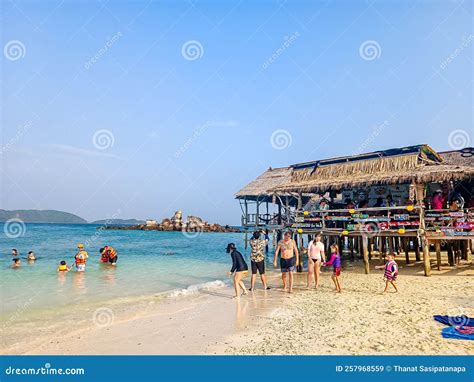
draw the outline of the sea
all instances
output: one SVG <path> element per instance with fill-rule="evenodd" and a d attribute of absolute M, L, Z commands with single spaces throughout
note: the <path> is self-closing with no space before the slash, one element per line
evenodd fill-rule
<path fill-rule="evenodd" d="M 231 266 L 230 255 L 224 251 L 228 243 L 233 241 L 243 254 L 243 233 L 193 233 L 127 230 L 104 230 L 97 225 L 23 224 L 14 232 L 9 232 L 10 227 L 2 225 L 0 233 L 0 271 L 1 313 L 3 320 L 16 320 L 16 316 L 24 318 L 40 311 L 46 312 L 61 311 L 69 307 L 94 304 L 100 305 L 115 299 L 132 299 L 148 296 L 176 297 L 189 295 L 204 290 L 223 287 L 231 284 L 227 274 Z M 56 272 L 61 259 L 73 266 L 78 243 L 83 243 L 89 255 L 86 272 Z M 113 247 L 118 251 L 118 261 L 116 267 L 100 263 L 99 249 L 107 244 Z M 19 250 L 22 266 L 13 270 L 11 252 L 14 247 Z M 26 260 L 27 252 L 33 250 L 38 260 L 30 263 Z"/>

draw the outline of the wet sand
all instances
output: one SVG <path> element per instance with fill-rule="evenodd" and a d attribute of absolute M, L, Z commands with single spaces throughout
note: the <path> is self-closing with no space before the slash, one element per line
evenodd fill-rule
<path fill-rule="evenodd" d="M 270 354 L 474 354 L 471 341 L 448 340 L 442 338 L 440 332 L 443 326 L 432 319 L 433 314 L 466 314 L 474 317 L 474 266 L 465 264 L 456 269 L 445 267 L 440 271 L 433 269 L 433 277 L 424 278 L 421 264 L 407 266 L 400 262 L 399 293 L 380 294 L 383 289 L 382 270 L 374 270 L 375 260 L 370 275 L 364 275 L 361 261 L 343 268 L 341 280 L 343 294 L 334 294 L 330 270 L 323 272 L 319 290 L 306 290 L 306 273 L 297 274 L 295 290 L 291 295 L 281 291 L 279 274 L 272 272 L 269 284 L 275 287 L 269 291 L 258 290 L 236 301 L 231 298 L 234 290 L 227 286 L 210 291 L 202 291 L 192 296 L 162 299 L 150 298 L 140 302 L 115 303 L 97 308 L 89 308 L 84 318 L 71 326 L 71 317 L 57 324 L 45 320 L 15 326 L 19 336 L 3 337 L 2 353 L 11 354 Z M 27 329 L 29 336 L 19 335 Z"/>

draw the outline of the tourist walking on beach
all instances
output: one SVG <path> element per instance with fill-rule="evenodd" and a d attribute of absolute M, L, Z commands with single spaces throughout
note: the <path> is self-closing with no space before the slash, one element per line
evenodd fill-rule
<path fill-rule="evenodd" d="M 398 293 L 398 289 L 395 283 L 398 275 L 398 266 L 394 259 L 394 258 L 393 254 L 388 254 L 386 258 L 387 258 L 387 262 L 384 268 L 384 279 L 386 283 L 383 293 L 387 293 L 390 283 L 394 288 L 396 293 L 397 291 Z"/>
<path fill-rule="evenodd" d="M 86 263 L 88 258 L 88 254 L 85 250 L 83 244 L 77 244 L 78 252 L 75 257 L 76 271 L 81 272 L 85 271 Z"/>
<path fill-rule="evenodd" d="M 313 274 L 314 275 L 315 289 L 317 289 L 319 285 L 319 281 L 320 267 L 324 258 L 324 252 L 325 248 L 323 243 L 321 241 L 321 235 L 318 234 L 308 245 L 308 266 L 307 285 L 308 290 L 311 288 Z"/>
<path fill-rule="evenodd" d="M 234 285 L 235 293 L 234 298 L 240 298 L 240 289 L 244 295 L 248 294 L 245 285 L 242 280 L 247 276 L 248 272 L 248 266 L 240 252 L 236 250 L 236 247 L 234 243 L 229 243 L 226 248 L 226 252 L 231 254 L 232 262 L 232 267 L 229 272 L 229 276 L 234 275 Z"/>
<path fill-rule="evenodd" d="M 271 288 L 267 287 L 265 273 L 265 257 L 264 252 L 265 248 L 268 244 L 268 239 L 261 239 L 261 232 L 257 231 L 253 233 L 253 237 L 250 241 L 251 255 L 250 254 L 251 262 L 251 268 L 252 272 L 250 292 L 254 290 L 255 283 L 257 275 L 257 270 L 260 275 L 263 287 L 266 290 Z"/>
<path fill-rule="evenodd" d="M 341 271 L 341 261 L 339 253 L 339 248 L 337 244 L 334 244 L 330 246 L 331 252 L 331 256 L 329 261 L 325 262 L 324 261 L 324 266 L 328 265 L 332 265 L 333 267 L 333 274 L 331 277 L 334 283 L 336 288 L 335 291 L 339 293 L 343 292 L 342 291 L 339 280 L 339 278 Z"/>
<path fill-rule="evenodd" d="M 292 294 L 294 279 L 293 274 L 296 269 L 296 265 L 299 261 L 299 254 L 296 242 L 292 238 L 291 232 L 286 232 L 284 235 L 284 239 L 278 243 L 274 258 L 274 266 L 277 267 L 277 263 L 278 255 L 281 255 L 280 261 L 281 273 L 282 273 L 283 289 L 288 292 Z M 289 289 L 287 286 L 287 281 L 286 276 L 289 272 Z"/>

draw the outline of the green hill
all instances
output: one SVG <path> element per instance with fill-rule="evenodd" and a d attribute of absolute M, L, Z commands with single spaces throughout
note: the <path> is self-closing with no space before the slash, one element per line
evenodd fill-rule
<path fill-rule="evenodd" d="M 87 221 L 76 215 L 69 213 L 61 211 L 51 210 L 6 210 L 0 209 L 0 222 L 4 222 L 10 219 L 15 218 L 21 219 L 23 222 L 30 223 L 49 223 L 72 224 L 86 224 Z"/>

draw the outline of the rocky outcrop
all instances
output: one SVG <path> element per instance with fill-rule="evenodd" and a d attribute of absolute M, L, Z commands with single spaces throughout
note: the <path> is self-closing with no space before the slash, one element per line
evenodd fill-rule
<path fill-rule="evenodd" d="M 218 224 L 211 224 L 199 217 L 195 216 L 189 215 L 183 224 L 183 215 L 181 211 L 176 211 L 173 217 L 164 219 L 158 224 L 154 224 L 122 225 L 118 226 L 110 225 L 106 225 L 98 228 L 104 229 L 123 230 L 140 230 L 163 231 L 201 232 L 241 232 L 241 230 L 237 228 L 228 226 L 222 226 Z"/>

